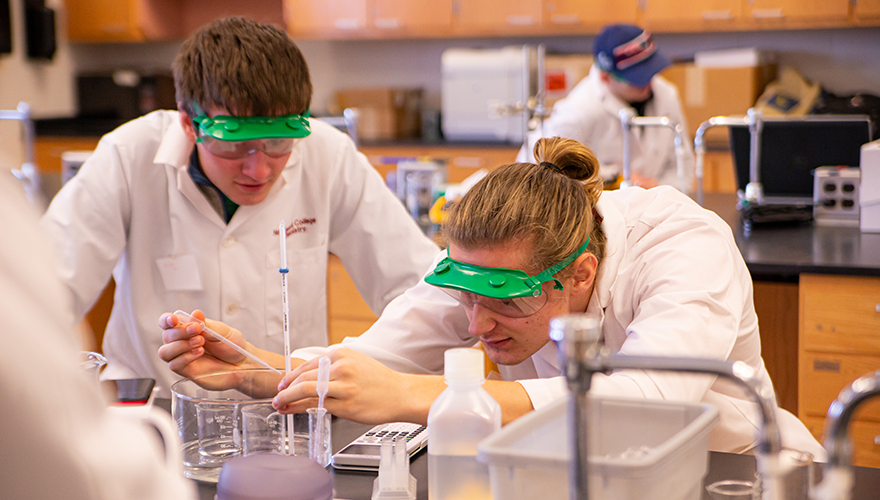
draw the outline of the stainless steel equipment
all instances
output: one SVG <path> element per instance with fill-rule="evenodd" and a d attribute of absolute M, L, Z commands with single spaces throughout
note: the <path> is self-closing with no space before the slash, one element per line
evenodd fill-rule
<path fill-rule="evenodd" d="M 587 425 L 586 400 L 593 373 L 609 373 L 615 370 L 627 369 L 669 371 L 712 374 L 732 380 L 743 388 L 758 406 L 762 420 L 757 451 L 758 468 L 762 483 L 764 500 L 782 498 L 777 479 L 784 471 L 779 462 L 779 455 L 782 448 L 781 437 L 775 414 L 775 398 L 772 387 L 764 385 L 750 366 L 742 362 L 728 362 L 709 359 L 668 357 L 628 356 L 611 353 L 609 349 L 599 344 L 601 325 L 598 319 L 590 315 L 576 314 L 552 319 L 550 327 L 550 338 L 560 343 L 560 358 L 570 391 L 569 408 L 569 418 L 571 425 L 571 442 L 573 459 L 570 464 L 570 490 L 572 500 L 584 500 L 588 499 L 587 449 Z"/>

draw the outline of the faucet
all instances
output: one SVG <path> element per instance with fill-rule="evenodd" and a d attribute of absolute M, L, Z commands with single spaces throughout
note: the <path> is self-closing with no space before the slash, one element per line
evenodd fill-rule
<path fill-rule="evenodd" d="M 852 443 L 848 436 L 848 424 L 853 414 L 859 405 L 874 396 L 880 395 L 880 370 L 872 374 L 867 374 L 855 380 L 842 390 L 827 410 L 824 446 L 828 452 L 828 460 L 823 469 L 823 481 L 816 486 L 811 497 L 816 500 L 849 500 L 854 480 L 851 467 Z"/>
<path fill-rule="evenodd" d="M 739 117 L 735 116 L 717 116 L 709 119 L 700 124 L 695 134 L 694 142 L 695 156 L 696 199 L 698 204 L 703 205 L 703 195 L 704 187 L 703 183 L 704 173 L 704 159 L 706 151 L 706 147 L 704 137 L 705 132 L 710 128 L 718 126 L 748 125 L 748 118 L 744 116 Z"/>
<path fill-rule="evenodd" d="M 637 117 L 632 107 L 625 107 L 619 111 L 619 116 L 623 133 L 622 180 L 620 188 L 631 187 L 633 184 L 630 178 L 630 166 L 631 162 L 630 155 L 631 129 L 635 127 L 667 127 L 672 129 L 675 135 L 674 142 L 676 158 L 677 174 L 679 181 L 679 189 L 686 194 L 689 187 L 685 185 L 684 172 L 684 153 L 683 142 L 685 134 L 684 126 L 664 116 L 652 117 Z"/>
<path fill-rule="evenodd" d="M 566 377 L 571 396 L 568 403 L 569 434 L 572 457 L 569 467 L 571 500 L 588 500 L 588 475 L 587 418 L 586 403 L 593 373 L 609 373 L 614 370 L 630 369 L 712 374 L 730 379 L 742 386 L 758 406 L 762 420 L 757 451 L 758 469 L 763 487 L 763 500 L 782 498 L 777 479 L 784 471 L 779 462 L 779 455 L 782 448 L 780 431 L 777 423 L 775 398 L 772 388 L 764 384 L 752 367 L 742 361 L 730 362 L 699 358 L 640 356 L 613 354 L 607 347 L 600 345 L 601 323 L 596 316 L 585 314 L 571 314 L 552 319 L 550 325 L 550 337 L 559 343 L 563 375 Z"/>

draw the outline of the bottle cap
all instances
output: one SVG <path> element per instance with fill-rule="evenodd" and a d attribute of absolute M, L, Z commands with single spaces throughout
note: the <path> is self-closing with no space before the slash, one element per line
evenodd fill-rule
<path fill-rule="evenodd" d="M 469 348 L 454 348 L 445 351 L 444 358 L 444 372 L 446 381 L 454 383 L 466 383 L 471 382 L 481 383 L 485 380 L 484 373 L 484 353 L 480 350 Z"/>

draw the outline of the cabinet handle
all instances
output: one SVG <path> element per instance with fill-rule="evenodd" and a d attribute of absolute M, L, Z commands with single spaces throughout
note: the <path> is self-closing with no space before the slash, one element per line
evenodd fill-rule
<path fill-rule="evenodd" d="M 399 18 L 377 18 L 374 22 L 375 26 L 380 29 L 398 29 L 402 27 Z"/>
<path fill-rule="evenodd" d="M 880 313 L 880 304 L 875 304 L 875 311 L 879 313 Z"/>
<path fill-rule="evenodd" d="M 576 14 L 569 14 L 563 15 L 562 13 L 558 15 L 551 15 L 550 20 L 552 24 L 563 24 L 568 25 L 579 24 L 582 22 L 580 16 Z"/>
<path fill-rule="evenodd" d="M 757 9 L 752 11 L 752 16 L 757 19 L 780 19 L 785 17 L 785 16 L 781 9 L 777 8 L 778 9 Z"/>
<path fill-rule="evenodd" d="M 530 26 L 536 24 L 534 17 L 526 15 L 520 16 L 508 16 L 505 22 L 509 25 L 520 26 Z"/>
<path fill-rule="evenodd" d="M 702 11 L 702 20 L 728 20 L 733 18 L 732 12 L 729 10 L 714 10 L 710 11 Z"/>
<path fill-rule="evenodd" d="M 874 444 L 876 445 L 880 445 L 880 435 L 876 436 L 875 436 L 874 440 Z"/>
<path fill-rule="evenodd" d="M 101 27 L 101 31 L 105 33 L 112 34 L 116 34 L 125 32 L 126 28 L 125 24 L 109 24 Z"/>
<path fill-rule="evenodd" d="M 362 28 L 358 20 L 359 19 L 352 18 L 334 19 L 334 28 L 341 30 L 353 30 Z"/>

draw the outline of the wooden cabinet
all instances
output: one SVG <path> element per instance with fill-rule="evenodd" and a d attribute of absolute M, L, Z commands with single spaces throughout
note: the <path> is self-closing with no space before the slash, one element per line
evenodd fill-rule
<path fill-rule="evenodd" d="M 415 159 L 428 158 L 445 161 L 447 169 L 447 182 L 452 183 L 460 182 L 481 168 L 493 169 L 498 166 L 514 162 L 519 149 L 517 145 L 500 145 L 496 147 L 440 146 L 423 145 L 411 146 L 363 146 L 359 149 L 367 155 L 368 159 L 384 178 L 391 171 L 396 169 L 396 163 L 403 159 Z"/>
<path fill-rule="evenodd" d="M 213 0 L 209 2 L 202 0 L 66 0 L 67 35 L 71 42 L 137 42 L 182 39 L 213 19 L 235 15 L 243 15 L 265 22 L 283 24 L 282 13 L 282 0 L 259 0 L 251 2 L 241 2 L 237 0 Z"/>
<path fill-rule="evenodd" d="M 35 141 L 34 147 L 35 159 L 36 164 L 39 171 L 44 174 L 49 173 L 56 173 L 60 174 L 62 170 L 62 154 L 67 151 L 90 150 L 94 150 L 98 143 L 100 137 L 56 136 L 40 136 Z"/>
<path fill-rule="evenodd" d="M 686 30 L 701 29 L 710 30 L 728 28 L 733 28 L 735 22 L 742 18 L 743 0 L 645 0 L 643 5 L 642 18 L 644 26 L 654 31 L 660 31 L 679 26 Z"/>
<path fill-rule="evenodd" d="M 830 404 L 844 387 L 860 376 L 880 370 L 880 278 L 870 278 L 823 275 L 802 275 L 800 279 L 799 306 L 800 311 L 799 330 L 800 341 L 799 358 L 799 415 L 821 442 L 825 415 Z M 849 431 L 855 447 L 854 465 L 880 467 L 880 399 L 863 403 L 855 414 Z"/>
<path fill-rule="evenodd" d="M 322 34 L 328 38 L 343 36 L 361 37 L 366 34 L 367 24 L 367 2 L 363 0 L 284 0 L 284 16 L 289 31 L 295 35 L 309 35 Z"/>
<path fill-rule="evenodd" d="M 542 23 L 542 14 L 543 8 L 541 0 L 508 0 L 502 3 L 495 0 L 457 0 L 455 25 L 463 33 L 497 33 L 501 35 L 506 35 L 513 31 L 521 33 L 531 30 L 539 31 Z"/>
<path fill-rule="evenodd" d="M 597 31 L 607 24 L 616 23 L 627 23 L 634 24 L 638 22 L 638 3 L 634 0 L 544 0 L 543 5 L 543 23 L 545 27 L 557 31 L 565 32 L 572 29 L 591 29 Z"/>
<path fill-rule="evenodd" d="M 348 336 L 358 336 L 371 326 L 378 319 L 361 297 L 339 258 L 331 253 L 328 259 L 327 279 L 328 299 L 328 341 L 332 344 L 338 343 Z"/>
<path fill-rule="evenodd" d="M 770 28 L 785 27 L 789 24 L 796 27 L 806 22 L 815 23 L 826 23 L 843 22 L 847 20 L 849 15 L 849 0 L 747 0 L 744 15 L 758 26 Z"/>
<path fill-rule="evenodd" d="M 880 0 L 854 0 L 852 7 L 852 17 L 855 23 L 867 22 L 867 23 L 880 21 Z"/>
<path fill-rule="evenodd" d="M 67 36 L 71 42 L 136 42 L 150 40 L 162 40 L 180 38 L 183 34 L 181 22 L 181 4 L 174 0 L 66 0 Z"/>
<path fill-rule="evenodd" d="M 380 36 L 387 35 L 396 36 L 411 35 L 426 36 L 434 33 L 439 34 L 450 31 L 453 21 L 453 9 L 452 0 L 373 0 L 370 15 L 370 27 L 378 32 Z"/>

